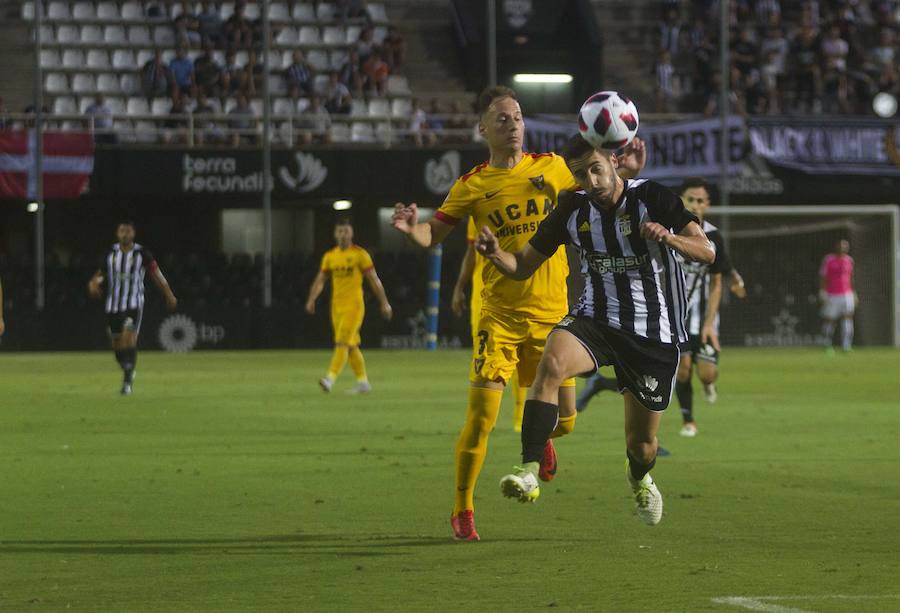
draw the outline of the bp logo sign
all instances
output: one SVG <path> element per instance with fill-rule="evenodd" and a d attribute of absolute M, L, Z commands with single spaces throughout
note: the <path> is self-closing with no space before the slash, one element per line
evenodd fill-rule
<path fill-rule="evenodd" d="M 193 350 L 200 342 L 217 345 L 225 338 L 225 328 L 220 325 L 210 325 L 203 323 L 195 323 L 189 316 L 178 314 L 167 317 L 160 326 L 158 333 L 158 338 L 161 346 L 165 351 L 174 352 L 187 352 Z"/>

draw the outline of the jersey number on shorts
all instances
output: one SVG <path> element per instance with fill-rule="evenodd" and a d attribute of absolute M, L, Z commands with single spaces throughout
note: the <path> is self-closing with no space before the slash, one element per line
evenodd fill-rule
<path fill-rule="evenodd" d="M 488 332 L 484 330 L 480 330 L 477 334 L 479 341 L 478 355 L 483 356 L 485 352 L 488 339 Z M 474 360 L 475 373 L 480 373 L 485 361 L 485 357 L 479 357 Z"/>

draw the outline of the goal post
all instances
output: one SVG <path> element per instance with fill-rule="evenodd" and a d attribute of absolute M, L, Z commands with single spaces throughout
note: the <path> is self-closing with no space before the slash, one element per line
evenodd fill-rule
<path fill-rule="evenodd" d="M 748 296 L 740 301 L 728 291 L 728 280 L 723 278 L 723 305 L 721 309 L 721 338 L 725 344 L 756 346 L 806 346 L 822 344 L 819 296 L 819 270 L 823 256 L 832 251 L 837 240 L 844 238 L 850 241 L 850 253 L 855 262 L 854 283 L 859 299 L 856 311 L 856 345 L 900 345 L 900 209 L 895 205 L 799 206 L 760 206 L 710 207 L 705 218 L 721 230 L 733 265 L 744 277 Z"/>

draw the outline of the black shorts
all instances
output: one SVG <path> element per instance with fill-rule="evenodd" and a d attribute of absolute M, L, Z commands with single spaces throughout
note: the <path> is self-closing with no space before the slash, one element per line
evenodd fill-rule
<path fill-rule="evenodd" d="M 567 331 L 577 338 L 588 351 L 595 364 L 595 370 L 582 375 L 590 375 L 602 366 L 610 365 L 614 367 L 620 392 L 628 389 L 640 403 L 651 411 L 660 412 L 666 409 L 670 400 L 680 356 L 678 345 L 661 343 L 620 331 L 583 316 L 567 316 L 554 328 Z"/>
<path fill-rule="evenodd" d="M 129 310 L 111 313 L 107 313 L 108 332 L 112 336 L 120 335 L 127 329 L 133 330 L 135 334 L 139 334 L 142 316 L 142 309 L 129 309 Z"/>
<path fill-rule="evenodd" d="M 719 360 L 719 351 L 714 348 L 710 343 L 702 343 L 701 335 L 689 335 L 689 353 L 695 362 L 701 360 L 717 365 Z"/>

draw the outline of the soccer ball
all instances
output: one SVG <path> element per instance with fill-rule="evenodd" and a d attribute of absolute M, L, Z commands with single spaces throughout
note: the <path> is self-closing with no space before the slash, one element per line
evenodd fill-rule
<path fill-rule="evenodd" d="M 578 121 L 579 131 L 582 137 L 596 149 L 617 149 L 625 146 L 633 140 L 639 127 L 639 119 L 636 106 L 630 99 L 613 91 L 602 91 L 593 95 L 586 100 L 579 111 Z"/>

